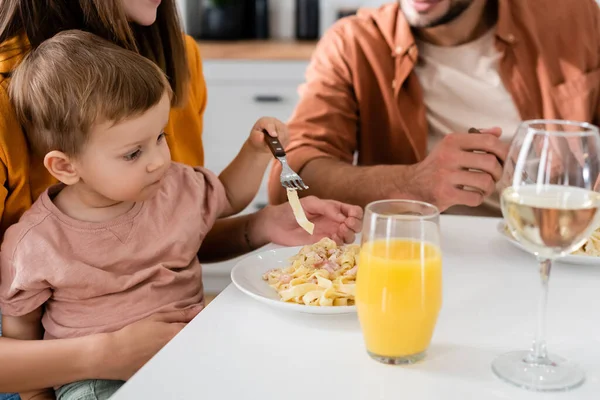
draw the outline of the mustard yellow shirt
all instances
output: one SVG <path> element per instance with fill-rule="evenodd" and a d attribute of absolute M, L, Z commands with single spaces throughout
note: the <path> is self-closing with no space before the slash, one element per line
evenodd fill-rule
<path fill-rule="evenodd" d="M 28 46 L 25 37 L 17 37 L 4 44 L 0 53 L 0 183 L 0 238 L 9 226 L 17 222 L 22 215 L 47 187 L 55 183 L 55 179 L 45 169 L 42 159 L 31 153 L 26 137 L 17 120 L 7 92 L 9 80 L 9 74 L 23 57 Z M 199 49 L 193 38 L 186 36 L 186 47 L 190 72 L 190 88 L 187 100 L 182 108 L 172 108 L 168 125 L 165 129 L 173 160 L 182 163 L 193 166 L 202 166 L 204 162 L 204 154 L 202 142 L 203 118 L 207 97 Z"/>

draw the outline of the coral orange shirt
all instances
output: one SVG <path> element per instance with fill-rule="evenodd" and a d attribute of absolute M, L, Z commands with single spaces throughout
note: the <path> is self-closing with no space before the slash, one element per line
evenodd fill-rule
<path fill-rule="evenodd" d="M 290 141 L 286 149 L 288 162 L 293 169 L 300 173 L 306 164 L 317 158 L 331 158 L 351 164 L 357 152 L 359 166 L 413 164 L 423 160 L 427 153 L 429 130 L 422 87 L 414 67 L 422 61 L 412 31 L 397 2 L 391 2 L 375 10 L 363 9 L 355 16 L 341 19 L 320 40 L 306 73 L 306 83 L 301 86 L 299 102 L 288 124 Z M 594 0 L 563 1 L 557 0 L 498 0 L 498 19 L 495 32 L 495 48 L 501 55 L 498 72 L 506 89 L 510 94 L 521 119 L 569 119 L 600 124 L 600 10 Z M 269 181 L 269 198 L 272 203 L 286 202 L 286 194 L 279 182 L 281 166 L 274 162 Z M 448 101 L 458 101 L 449 96 Z"/>
<path fill-rule="evenodd" d="M 24 37 L 16 37 L 0 46 L 0 184 L 0 239 L 4 234 L 7 228 L 18 221 L 21 216 L 48 187 L 56 182 L 43 166 L 43 162 L 30 151 L 26 137 L 17 120 L 7 94 L 10 73 L 24 56 L 29 45 Z M 188 98 L 183 107 L 171 109 L 169 124 L 165 130 L 168 134 L 167 138 L 174 161 L 193 166 L 202 166 L 204 162 L 204 154 L 202 142 L 203 118 L 207 97 L 199 49 L 193 38 L 186 36 L 186 45 L 190 75 L 190 88 Z"/>

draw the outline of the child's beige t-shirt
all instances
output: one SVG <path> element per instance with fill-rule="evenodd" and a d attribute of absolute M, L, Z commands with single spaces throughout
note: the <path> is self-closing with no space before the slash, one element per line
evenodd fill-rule
<path fill-rule="evenodd" d="M 22 316 L 45 304 L 42 322 L 46 332 L 45 339 L 78 337 L 101 332 L 112 332 L 154 313 L 186 308 L 203 303 L 202 270 L 196 255 L 204 237 L 221 213 L 226 200 L 224 187 L 214 174 L 202 168 L 195 168 L 173 163 L 163 180 L 161 190 L 150 200 L 137 204 L 127 213 L 111 221 L 98 223 L 84 222 L 70 218 L 56 208 L 51 199 L 60 188 L 55 186 L 46 191 L 23 216 L 20 221 L 7 230 L 1 252 L 0 309 L 6 316 Z"/>

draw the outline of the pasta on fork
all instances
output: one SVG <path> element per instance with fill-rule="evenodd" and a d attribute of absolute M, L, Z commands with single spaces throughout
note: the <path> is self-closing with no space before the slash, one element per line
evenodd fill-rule
<path fill-rule="evenodd" d="M 355 299 L 355 286 L 359 249 L 359 245 L 350 245 L 338 247 L 334 241 L 328 238 L 324 238 L 317 243 L 303 247 L 298 254 L 290 258 L 291 266 L 270 270 L 263 275 L 263 279 L 279 293 L 282 301 L 312 306 L 345 306 L 354 305 Z"/>

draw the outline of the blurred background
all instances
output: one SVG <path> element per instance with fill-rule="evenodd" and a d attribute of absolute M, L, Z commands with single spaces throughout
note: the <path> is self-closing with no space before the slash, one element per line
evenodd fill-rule
<path fill-rule="evenodd" d="M 238 21 L 240 10 L 246 10 L 241 17 L 243 26 L 255 25 L 253 9 L 261 9 L 267 6 L 269 37 L 277 39 L 290 39 L 295 38 L 295 24 L 296 18 L 304 20 L 307 25 L 306 29 L 315 30 L 320 34 L 326 30 L 339 16 L 363 6 L 377 6 L 390 1 L 382 0 L 232 0 L 178 0 L 179 6 L 187 33 L 195 37 L 201 37 L 204 25 L 204 33 L 210 32 L 210 25 L 221 19 L 214 16 L 214 8 L 229 9 L 229 23 L 223 21 L 222 25 L 228 25 L 230 31 L 223 30 L 223 37 L 239 31 L 240 26 L 235 26 L 234 21 Z M 314 19 L 314 8 L 318 9 L 318 18 Z M 258 14 L 259 26 L 263 18 Z M 212 12 L 213 18 L 205 18 Z M 204 11 L 208 9 L 208 14 Z"/>

